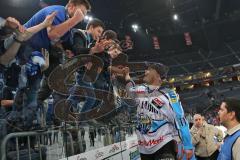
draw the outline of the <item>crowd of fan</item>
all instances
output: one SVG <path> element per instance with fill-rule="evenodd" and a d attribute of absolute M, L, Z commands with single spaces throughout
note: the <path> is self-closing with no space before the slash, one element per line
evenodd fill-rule
<path fill-rule="evenodd" d="M 92 8 L 87 0 L 70 0 L 66 7 L 57 5 L 53 6 L 49 6 L 42 9 L 22 26 L 15 18 L 9 17 L 5 19 L 1 18 L 1 33 L 1 49 L 0 60 L 1 68 L 0 72 L 1 110 L 0 114 L 2 119 L 7 119 L 8 123 L 14 124 L 18 131 L 37 129 L 44 127 L 40 122 L 39 116 L 40 112 L 47 112 L 47 119 L 51 125 L 54 118 L 54 111 L 53 106 L 60 100 L 67 99 L 66 103 L 71 106 L 71 111 L 85 112 L 89 111 L 98 103 L 95 99 L 88 96 L 84 98 L 79 98 L 75 93 L 79 86 L 93 89 L 99 89 L 108 90 L 112 88 L 110 82 L 111 76 L 110 72 L 117 71 L 117 67 L 113 66 L 114 62 L 118 62 L 117 58 L 121 56 L 121 48 L 118 43 L 117 34 L 111 30 L 105 30 L 105 25 L 100 19 L 94 19 L 88 23 L 85 30 L 74 28 L 74 26 L 83 20 L 85 15 Z M 91 69 L 93 65 L 92 62 L 88 62 L 75 72 L 75 83 L 69 91 L 69 97 L 51 90 L 48 84 L 48 77 L 56 66 L 63 63 L 67 60 L 70 60 L 79 54 L 84 55 L 95 55 L 104 62 L 104 66 L 98 69 L 98 80 L 94 83 L 83 80 L 83 77 L 86 71 Z M 50 97 L 51 104 L 47 110 L 44 110 L 44 102 Z M 80 101 L 84 102 L 82 106 L 78 106 Z M 90 95 L 94 97 L 94 91 Z"/>
<path fill-rule="evenodd" d="M 12 17 L 0 18 L 0 113 L 0 128 L 4 129 L 0 132 L 0 143 L 8 133 L 34 130 L 39 131 L 47 130 L 52 125 L 58 126 L 60 124 L 54 113 L 54 106 L 61 100 L 66 100 L 66 105 L 71 105 L 71 112 L 86 112 L 97 106 L 100 102 L 96 101 L 94 97 L 94 92 L 89 95 L 80 97 L 75 94 L 79 87 L 86 87 L 93 90 L 97 89 L 106 90 L 113 89 L 110 82 L 112 77 L 118 70 L 118 68 L 121 64 L 119 57 L 126 57 L 122 52 L 116 33 L 111 30 L 106 30 L 103 22 L 98 19 L 94 19 L 88 22 L 86 28 L 75 28 L 76 25 L 84 20 L 84 17 L 91 8 L 91 6 L 88 0 L 70 0 L 66 6 L 57 5 L 44 7 L 34 15 L 23 25 L 16 19 Z M 105 64 L 97 70 L 98 78 L 94 83 L 83 79 L 85 72 L 92 69 L 93 62 L 87 62 L 74 73 L 75 77 L 74 84 L 69 90 L 69 96 L 56 92 L 49 87 L 48 77 L 57 66 L 64 63 L 69 60 L 73 59 L 79 55 L 90 55 L 99 59 Z"/>

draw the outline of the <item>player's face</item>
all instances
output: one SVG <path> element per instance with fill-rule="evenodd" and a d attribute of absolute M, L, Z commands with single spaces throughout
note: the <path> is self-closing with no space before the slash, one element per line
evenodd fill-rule
<path fill-rule="evenodd" d="M 159 79 L 158 73 L 156 72 L 157 71 L 151 68 L 147 68 L 149 69 L 145 70 L 145 75 L 143 79 L 144 83 L 145 81 L 146 83 L 151 85 L 156 79 L 157 77 Z"/>

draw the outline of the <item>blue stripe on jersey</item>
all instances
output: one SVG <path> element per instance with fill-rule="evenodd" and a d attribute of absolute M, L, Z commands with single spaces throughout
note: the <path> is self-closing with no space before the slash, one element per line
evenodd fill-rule
<path fill-rule="evenodd" d="M 148 133 L 154 133 L 155 132 L 164 125 L 168 123 L 167 120 L 154 120 L 152 123 L 151 127 Z"/>

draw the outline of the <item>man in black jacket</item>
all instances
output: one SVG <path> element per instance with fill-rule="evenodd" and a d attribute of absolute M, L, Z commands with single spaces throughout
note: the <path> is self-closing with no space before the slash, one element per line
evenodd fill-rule
<path fill-rule="evenodd" d="M 93 20 L 89 22 L 86 28 L 86 30 L 75 29 L 73 32 L 72 41 L 71 40 L 72 46 L 72 51 L 74 56 L 81 54 L 88 54 L 92 55 L 96 53 L 100 53 L 104 51 L 105 44 L 104 42 L 99 40 L 103 32 L 105 27 L 102 21 L 98 19 L 93 19 Z M 70 90 L 70 95 L 68 98 L 67 103 L 71 105 L 73 107 L 73 111 L 78 111 L 78 104 L 80 101 L 79 96 L 76 96 L 75 92 L 76 93 L 78 89 L 78 86 L 85 87 L 92 89 L 94 89 L 93 83 L 84 81 L 83 78 L 85 71 L 91 68 L 92 64 L 88 62 L 85 66 L 80 68 L 77 72 L 75 78 L 75 84 Z M 93 90 L 89 90 L 87 93 L 87 96 L 85 96 L 85 101 L 83 106 L 81 110 L 81 112 L 85 112 L 90 110 L 93 106 L 95 103 L 95 94 Z M 94 41 L 96 42 L 94 46 L 90 48 L 90 45 L 95 42 Z"/>

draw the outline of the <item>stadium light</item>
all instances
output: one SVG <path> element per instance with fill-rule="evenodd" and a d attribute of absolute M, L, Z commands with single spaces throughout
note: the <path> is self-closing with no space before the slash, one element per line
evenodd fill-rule
<path fill-rule="evenodd" d="M 173 17 L 173 18 L 176 22 L 179 18 L 177 14 L 174 14 Z"/>
<path fill-rule="evenodd" d="M 208 73 L 207 72 L 205 76 L 207 77 L 210 77 L 211 75 L 211 73 L 209 72 Z"/>
<path fill-rule="evenodd" d="M 93 21 L 91 20 L 93 19 L 90 15 L 89 20 L 89 21 Z"/>
<path fill-rule="evenodd" d="M 88 15 L 87 15 L 83 18 L 87 21 L 92 21 L 93 17 Z"/>
<path fill-rule="evenodd" d="M 83 18 L 86 20 L 90 19 L 89 18 L 89 16 L 87 15 Z"/>
<path fill-rule="evenodd" d="M 136 24 L 133 24 L 132 27 L 132 28 L 134 31 L 135 33 L 139 28 L 140 27 Z"/>
<path fill-rule="evenodd" d="M 171 83 L 175 82 L 175 78 L 171 78 L 169 81 L 169 83 Z"/>

